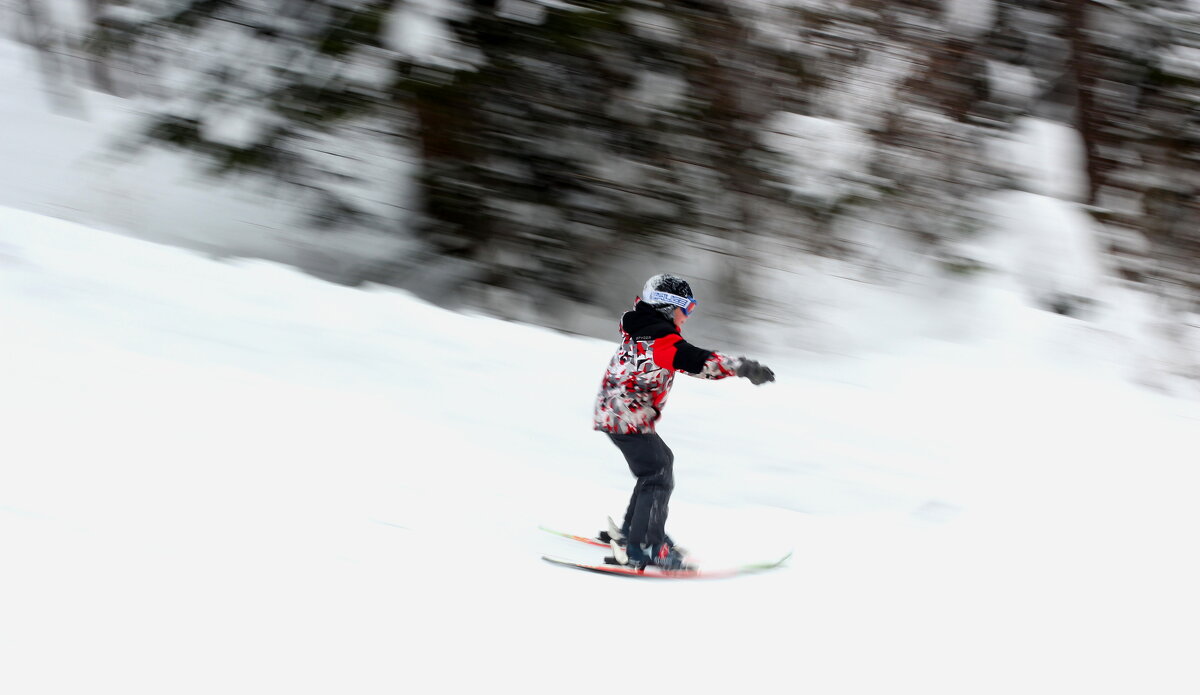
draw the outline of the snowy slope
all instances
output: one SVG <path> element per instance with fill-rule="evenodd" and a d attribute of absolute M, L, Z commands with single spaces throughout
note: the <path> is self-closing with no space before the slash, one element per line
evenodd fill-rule
<path fill-rule="evenodd" d="M 589 429 L 591 397 L 612 345 L 433 308 L 392 290 L 347 290 L 265 262 L 223 262 L 22 212 L 0 208 L 0 424 L 0 691 L 9 694 L 600 692 L 642 687 L 682 692 L 927 693 L 1195 693 L 1199 574 L 1191 556 L 1200 516 L 1193 499 L 1200 408 L 1136 389 L 1091 361 L 1037 349 L 1055 315 L 1015 308 L 1008 344 L 925 341 L 877 358 L 825 360 L 779 351 L 763 355 L 780 381 L 757 389 L 742 381 L 678 383 L 661 429 L 678 457 L 670 531 L 712 566 L 795 549 L 791 567 L 773 574 L 711 583 L 655 584 L 575 573 L 539 562 L 540 552 L 590 554 L 536 530 L 538 523 L 583 533 L 622 511 L 631 482 L 616 450 Z"/>

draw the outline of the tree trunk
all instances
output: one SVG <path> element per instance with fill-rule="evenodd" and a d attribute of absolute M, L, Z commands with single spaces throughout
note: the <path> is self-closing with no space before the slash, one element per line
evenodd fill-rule
<path fill-rule="evenodd" d="M 118 89 L 117 84 L 113 77 L 111 67 L 108 62 L 107 55 L 93 55 L 87 55 L 89 73 L 93 87 L 104 93 L 117 96 L 121 96 Z M 109 0 L 87 0 L 87 16 L 90 26 L 97 27 L 104 7 Z"/>
<path fill-rule="evenodd" d="M 1067 0 L 1065 7 L 1065 29 L 1070 48 L 1067 70 L 1072 79 L 1075 93 L 1075 122 L 1084 142 L 1086 158 L 1085 168 L 1088 178 L 1087 204 L 1092 205 L 1096 203 L 1099 192 L 1104 185 L 1110 168 L 1101 154 L 1104 137 L 1102 126 L 1104 119 L 1095 102 L 1094 89 L 1097 72 L 1095 50 L 1088 38 L 1086 30 L 1088 0 Z"/>
<path fill-rule="evenodd" d="M 68 67 L 65 63 L 66 57 L 56 45 L 55 31 L 51 19 L 44 13 L 40 0 L 26 0 L 29 33 L 26 41 L 37 53 L 38 66 L 52 107 L 57 112 L 80 116 L 83 107 L 82 102 L 73 88 Z"/>

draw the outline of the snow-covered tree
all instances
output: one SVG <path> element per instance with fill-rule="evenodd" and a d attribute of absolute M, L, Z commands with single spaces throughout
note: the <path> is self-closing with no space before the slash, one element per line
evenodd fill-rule
<path fill-rule="evenodd" d="M 506 296 L 595 301 L 596 276 L 622 261 L 625 248 L 669 248 L 679 239 L 718 258 L 716 274 L 732 300 L 739 300 L 775 239 L 797 252 L 832 255 L 896 274 L 909 270 L 908 256 L 880 250 L 894 245 L 935 260 L 949 272 L 970 272 L 980 266 L 962 247 L 984 224 L 976 201 L 997 189 L 1022 185 L 993 157 L 992 144 L 1025 115 L 1048 117 L 1078 126 L 1086 145 L 1089 201 L 1110 210 L 1104 219 L 1161 242 L 1163 265 L 1192 247 L 1196 212 L 1192 163 L 1195 139 L 1194 11 L 1181 2 L 1014 0 L 1006 2 L 766 0 L 553 0 L 133 0 L 127 5 L 97 4 L 95 50 L 136 69 L 121 73 L 155 108 L 146 141 L 197 151 L 215 172 L 285 182 L 316 224 L 333 229 L 365 224 L 412 236 L 418 246 L 350 277 L 410 286 L 437 297 L 483 301 L 497 290 Z M 420 184 L 416 200 L 400 200 L 397 183 L 412 168 Z M 1123 196 L 1135 199 L 1136 212 L 1117 212 L 1110 202 Z"/>
<path fill-rule="evenodd" d="M 393 53 L 383 47 L 384 22 L 392 4 L 386 0 L 137 0 L 129 6 L 107 6 L 99 17 L 91 45 L 103 55 L 117 55 L 139 66 L 138 81 L 131 85 L 150 110 L 140 141 L 196 152 L 214 174 L 249 175 L 288 185 L 278 194 L 293 196 L 311 225 L 330 228 L 348 224 L 389 225 L 395 218 L 398 144 L 405 127 L 397 109 L 390 108 Z"/>

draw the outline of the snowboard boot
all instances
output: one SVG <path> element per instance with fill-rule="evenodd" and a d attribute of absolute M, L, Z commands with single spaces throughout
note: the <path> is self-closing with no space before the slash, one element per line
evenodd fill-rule
<path fill-rule="evenodd" d="M 677 548 L 672 545 L 668 542 L 663 543 L 651 554 L 650 563 L 664 570 L 677 571 L 689 571 L 697 569 L 685 562 L 683 553 Z"/>
<path fill-rule="evenodd" d="M 615 542 L 623 548 L 626 546 L 626 535 L 624 531 L 616 525 L 614 521 L 609 516 L 608 521 L 608 529 L 600 531 L 597 535 L 597 538 L 604 543 L 610 543 Z M 666 543 L 682 555 L 686 555 L 688 551 L 676 545 L 669 535 L 665 535 L 665 539 Z"/>
<path fill-rule="evenodd" d="M 605 564 L 610 564 L 628 567 L 639 570 L 644 569 L 645 563 L 641 558 L 637 557 L 631 559 L 626 550 L 626 546 L 614 539 L 609 539 L 609 545 L 613 555 L 604 559 Z"/>
<path fill-rule="evenodd" d="M 663 543 L 656 549 L 644 546 L 635 545 L 629 548 L 614 541 L 609 541 L 613 554 L 612 558 L 605 558 L 606 563 L 624 566 L 643 571 L 647 566 L 652 565 L 664 570 L 675 571 L 688 571 L 697 569 L 686 563 L 681 552 L 667 543 Z"/>

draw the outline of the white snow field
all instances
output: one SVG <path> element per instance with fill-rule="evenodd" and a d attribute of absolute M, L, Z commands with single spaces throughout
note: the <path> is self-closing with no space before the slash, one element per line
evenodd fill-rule
<path fill-rule="evenodd" d="M 836 359 L 778 352 L 759 355 L 780 377 L 773 385 L 679 379 L 659 430 L 676 452 L 676 487 L 669 530 L 710 568 L 795 551 L 788 567 L 771 573 L 716 581 L 648 582 L 576 572 L 539 561 L 542 552 L 598 559 L 602 553 L 538 531 L 538 524 L 585 534 L 622 512 L 632 481 L 617 450 L 590 427 L 592 398 L 613 344 L 437 309 L 392 290 L 343 288 L 261 261 L 227 261 L 0 207 L 0 692 L 10 695 L 525 693 L 702 692 L 1026 694 L 1197 693 L 1200 613 L 1196 551 L 1200 407 L 1131 385 L 1084 356 L 1036 348 L 1047 322 L 1073 320 L 1023 307 L 1007 343 L 910 342 L 889 354 Z"/>

